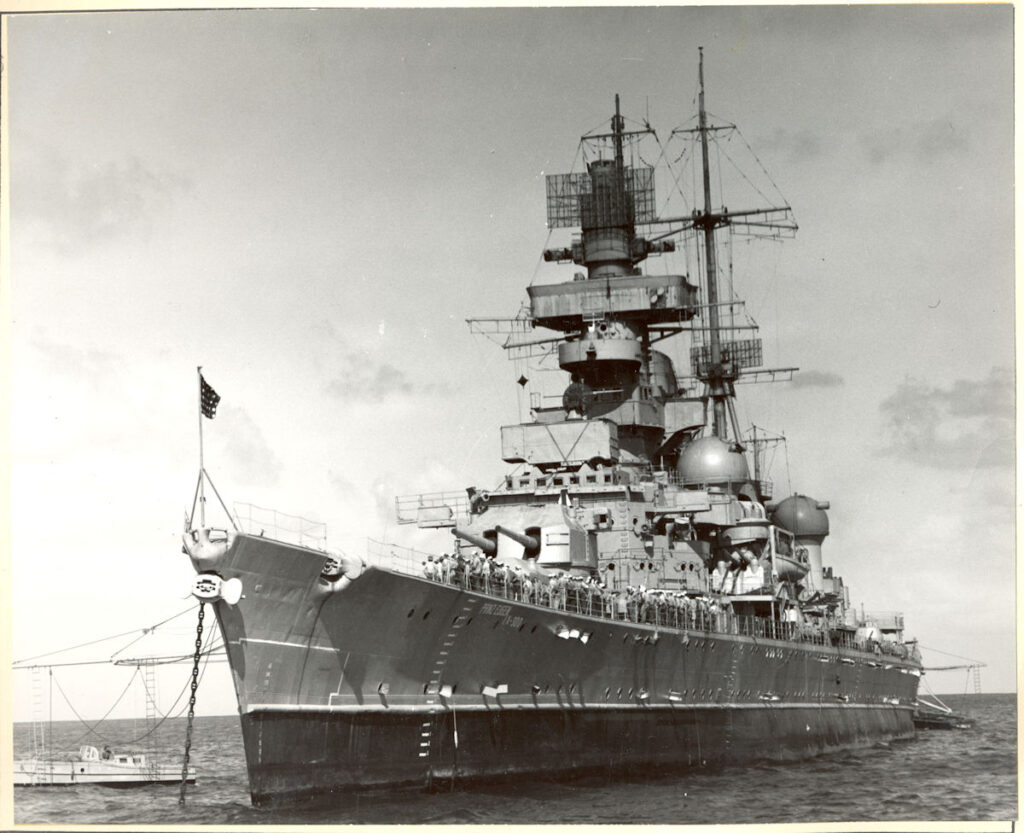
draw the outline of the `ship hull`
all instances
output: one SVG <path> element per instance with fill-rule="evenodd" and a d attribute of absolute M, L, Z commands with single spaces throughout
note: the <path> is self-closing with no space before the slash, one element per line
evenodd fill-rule
<path fill-rule="evenodd" d="M 260 807 L 384 788 L 423 788 L 518 778 L 562 779 L 592 775 L 645 776 L 718 769 L 731 763 L 802 758 L 890 739 L 913 737 L 914 728 L 908 711 L 870 707 L 660 707 L 641 710 L 591 707 L 557 709 L 488 709 L 427 714 L 374 712 L 315 713 L 286 710 L 243 715 L 242 724 L 247 749 L 260 750 L 249 758 L 251 801 Z M 420 757 L 422 738 L 429 737 L 429 756 Z"/>
<path fill-rule="evenodd" d="M 494 595 L 500 587 L 485 593 L 392 570 L 369 568 L 356 578 L 327 582 L 320 577 L 324 553 L 239 534 L 223 554 L 195 565 L 242 581 L 245 595 L 237 605 L 215 604 L 237 691 L 253 803 L 262 805 L 376 789 L 534 775 L 548 778 L 612 772 L 659 773 L 765 759 L 796 758 L 913 735 L 913 705 L 920 671 L 915 661 L 816 643 L 744 635 L 737 621 L 704 620 L 701 627 L 682 628 L 605 618 Z"/>

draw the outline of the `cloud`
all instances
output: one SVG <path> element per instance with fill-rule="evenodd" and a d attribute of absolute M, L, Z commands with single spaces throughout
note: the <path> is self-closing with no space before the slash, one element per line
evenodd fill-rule
<path fill-rule="evenodd" d="M 221 435 L 228 437 L 224 442 L 224 452 L 227 462 L 226 469 L 231 471 L 239 482 L 243 482 L 273 485 L 278 481 L 282 470 L 282 463 L 271 449 L 257 424 L 240 407 L 222 403 L 217 413 L 217 419 L 225 424 L 226 430 Z"/>
<path fill-rule="evenodd" d="M 403 370 L 387 362 L 375 358 L 367 351 L 350 350 L 337 355 L 338 363 L 326 388 L 329 394 L 344 401 L 378 403 L 389 398 L 426 393 L 442 393 L 448 388 L 444 383 L 436 382 L 420 385 L 414 383 Z"/>
<path fill-rule="evenodd" d="M 17 181 L 25 187 L 12 188 L 11 211 L 14 222 L 33 220 L 41 223 L 45 231 L 45 245 L 63 255 L 104 242 L 150 232 L 155 217 L 162 212 L 177 194 L 191 189 L 189 181 L 177 174 L 156 172 L 135 156 L 115 161 L 96 162 L 89 166 L 74 166 L 52 147 L 42 145 L 25 153 L 26 158 L 18 160 Z"/>
<path fill-rule="evenodd" d="M 395 491 L 393 477 L 389 475 L 383 479 L 379 478 L 374 481 L 373 486 L 374 505 L 377 513 L 377 517 L 378 521 L 382 521 L 388 518 L 394 511 L 395 502 L 394 504 Z"/>
<path fill-rule="evenodd" d="M 1011 369 L 995 367 L 984 380 L 957 380 L 943 388 L 931 386 L 919 380 L 907 379 L 879 406 L 888 435 L 888 443 L 879 453 L 884 456 L 894 456 L 915 464 L 946 469 L 1006 468 L 1014 466 L 1014 379 Z"/>
<path fill-rule="evenodd" d="M 864 155 L 871 164 L 878 166 L 890 160 L 908 156 L 920 162 L 929 162 L 962 156 L 970 147 L 968 134 L 956 125 L 951 118 L 938 118 L 902 127 L 889 127 L 885 129 L 860 134 L 857 140 Z"/>
<path fill-rule="evenodd" d="M 15 350 L 11 360 L 10 409 L 13 459 L 19 463 L 52 462 L 59 459 L 89 457 L 104 449 L 110 454 L 122 445 L 126 435 L 134 436 L 137 426 L 146 422 L 148 415 L 137 391 L 137 379 L 130 366 L 122 356 L 97 348 L 69 344 L 51 336 L 41 326 L 17 339 L 22 348 Z"/>
<path fill-rule="evenodd" d="M 787 164 L 793 162 L 805 162 L 820 156 L 822 152 L 822 143 L 820 137 L 810 130 L 805 129 L 794 131 L 778 127 L 770 137 L 759 139 L 754 143 L 758 150 L 758 156 L 763 159 L 770 159 L 781 164 Z"/>
<path fill-rule="evenodd" d="M 842 377 L 835 373 L 812 370 L 799 372 L 793 375 L 791 385 L 796 388 L 812 388 L 835 387 L 843 385 L 844 381 Z"/>
<path fill-rule="evenodd" d="M 988 416 L 1012 420 L 1014 416 L 1014 375 L 1008 368 L 993 368 L 988 379 L 982 382 L 959 380 L 953 383 L 950 391 L 942 393 L 941 399 L 946 402 L 952 415 L 960 417 Z"/>
<path fill-rule="evenodd" d="M 393 395 L 409 394 L 415 388 L 404 372 L 390 364 L 374 359 L 367 353 L 352 351 L 340 357 L 340 366 L 334 373 L 327 387 L 328 393 L 342 400 L 379 402 Z"/>
<path fill-rule="evenodd" d="M 125 367 L 124 359 L 113 353 L 99 349 L 77 347 L 67 343 L 56 341 L 41 328 L 37 327 L 30 338 L 31 347 L 35 350 L 41 361 L 41 366 L 51 378 L 56 377 L 72 381 L 85 388 L 93 388 L 116 381 Z"/>
<path fill-rule="evenodd" d="M 345 498 L 350 498 L 359 495 L 357 487 L 352 481 L 333 469 L 328 469 L 328 479 L 330 487 L 340 495 Z"/>
<path fill-rule="evenodd" d="M 946 119 L 936 119 L 923 125 L 917 135 L 914 144 L 914 148 L 920 158 L 927 159 L 959 154 L 968 149 L 969 144 L 966 137 L 962 132 L 958 132 L 951 121 Z"/>
<path fill-rule="evenodd" d="M 366 342 L 371 347 L 354 347 L 351 340 L 352 335 L 335 321 L 325 318 L 313 323 L 310 328 L 310 334 L 324 345 L 317 355 L 325 359 L 320 364 L 327 377 L 323 388 L 328 394 L 344 403 L 379 403 L 385 400 L 422 393 L 443 392 L 447 387 L 442 383 L 418 384 L 401 368 L 379 357 L 386 349 L 381 328 L 379 340 L 375 337 Z"/>

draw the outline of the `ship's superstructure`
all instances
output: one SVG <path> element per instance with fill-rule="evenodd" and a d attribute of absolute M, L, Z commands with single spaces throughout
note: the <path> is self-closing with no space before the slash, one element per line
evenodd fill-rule
<path fill-rule="evenodd" d="M 656 217 L 653 168 L 626 162 L 626 146 L 650 127 L 628 130 L 617 99 L 609 130 L 583 137 L 605 149 L 581 172 L 547 177 L 548 226 L 580 229 L 569 245 L 546 249 L 545 260 L 584 267 L 569 281 L 529 286 L 529 316 L 515 320 L 521 337 L 507 342 L 516 351 L 544 344 L 567 375 L 566 388 L 554 403 L 535 398 L 529 421 L 501 427 L 501 458 L 518 467 L 495 488 L 398 498 L 398 520 L 440 530 L 438 550 L 427 557 L 391 546 L 379 558 L 344 557 L 238 531 L 189 530 L 185 543 L 219 618 L 238 694 L 253 798 L 257 803 L 374 787 L 535 774 L 547 776 L 649 767 L 703 767 L 758 757 L 788 757 L 911 734 L 920 663 L 899 614 L 856 615 L 841 578 L 823 565 L 822 545 L 829 532 L 828 503 L 796 493 L 776 502 L 759 463 L 766 437 L 742 437 L 734 404 L 736 383 L 746 377 L 773 378 L 793 371 L 762 371 L 761 342 L 733 322 L 734 300 L 720 291 L 715 232 L 726 225 L 796 230 L 789 207 L 781 205 L 732 212 L 713 207 L 708 144 L 713 131 L 705 110 L 702 60 L 696 140 L 701 150 L 702 206 L 680 217 Z M 644 273 L 647 257 L 672 252 L 680 232 L 695 233 L 701 245 L 701 276 Z M 690 338 L 691 378 L 685 381 L 658 343 L 679 335 Z M 245 594 L 235 605 L 219 597 L 217 585 L 238 578 Z"/>

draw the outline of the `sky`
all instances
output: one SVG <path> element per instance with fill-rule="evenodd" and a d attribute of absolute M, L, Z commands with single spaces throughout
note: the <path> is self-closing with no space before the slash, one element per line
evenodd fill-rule
<path fill-rule="evenodd" d="M 801 367 L 793 382 L 741 388 L 740 420 L 787 436 L 772 473 L 778 495 L 798 491 L 830 502 L 831 529 L 822 554 L 868 611 L 902 610 L 929 666 L 980 660 L 983 691 L 1015 691 L 1013 104 L 1012 5 L 218 11 L 49 14 L 8 17 L 9 256 L 11 481 L 10 568 L 12 655 L 16 661 L 120 633 L 125 636 L 38 661 L 190 653 L 195 629 L 189 560 L 181 552 L 182 515 L 192 503 L 198 468 L 196 366 L 223 398 L 215 419 L 204 424 L 204 465 L 227 505 L 251 503 L 327 523 L 329 545 L 360 554 L 367 537 L 442 549 L 451 538 L 395 524 L 395 495 L 494 486 L 502 477 L 499 426 L 526 419 L 518 365 L 465 324 L 467 317 L 514 317 L 530 283 L 570 279 L 573 268 L 545 264 L 544 174 L 571 171 L 580 134 L 608 123 L 616 92 L 632 122 L 647 118 L 663 137 L 694 114 L 699 45 L 704 47 L 708 109 L 716 119 L 737 124 L 801 225 L 791 242 L 735 246 L 732 281 L 762 329 L 767 367 Z M 138 695 L 115 701 L 134 669 L 86 666 L 55 669 L 54 720 L 139 714 Z M 210 664 L 197 696 L 199 715 L 235 712 L 228 666 Z M 190 669 L 180 664 L 160 669 L 160 707 L 170 711 Z M 33 719 L 28 671 L 13 676 L 14 718 Z M 927 675 L 937 692 L 963 692 L 967 680 L 963 671 Z M 688 268 L 667 258 L 649 264 L 651 271 Z M 181 613 L 149 635 L 141 630 Z"/>

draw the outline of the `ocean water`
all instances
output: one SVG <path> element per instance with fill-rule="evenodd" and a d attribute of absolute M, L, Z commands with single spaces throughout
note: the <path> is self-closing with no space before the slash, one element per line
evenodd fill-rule
<path fill-rule="evenodd" d="M 1008 821 L 1017 819 L 1016 696 L 1008 693 L 956 697 L 948 704 L 968 711 L 977 721 L 973 730 L 920 732 L 916 739 L 827 755 L 801 762 L 739 765 L 714 773 L 611 780 L 603 778 L 567 783 L 539 780 L 520 781 L 502 786 L 462 787 L 437 792 L 405 791 L 347 798 L 344 804 L 326 808 L 255 809 L 250 805 L 238 717 L 196 717 L 191 760 L 198 769 L 198 784 L 189 786 L 185 806 L 178 805 L 179 786 L 151 786 L 128 789 L 82 786 L 15 789 L 15 823 L 94 824 L 227 824 L 231 825 L 401 823 L 475 824 L 612 823 L 645 824 L 726 824 L 782 822 L 826 823 L 876 821 Z M 82 742 L 143 750 L 154 738 L 135 740 L 145 732 L 145 721 L 111 721 L 98 728 L 104 738 L 86 736 L 87 729 L 78 721 L 52 724 L 52 750 L 74 752 Z M 166 721 L 155 736 L 166 760 L 181 761 L 186 723 L 180 718 Z M 18 723 L 14 730 L 15 758 L 32 757 L 32 726 Z"/>

